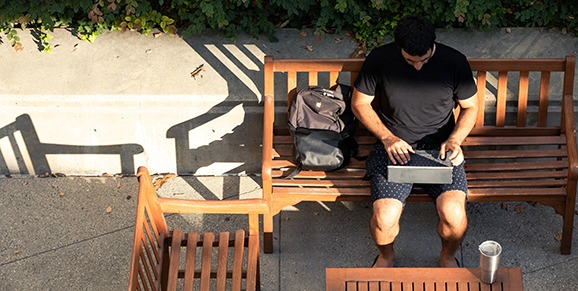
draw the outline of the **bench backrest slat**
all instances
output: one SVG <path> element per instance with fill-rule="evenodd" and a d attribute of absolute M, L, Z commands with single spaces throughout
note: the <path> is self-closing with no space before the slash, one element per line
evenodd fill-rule
<path fill-rule="evenodd" d="M 540 83 L 539 107 L 538 120 L 538 126 L 546 126 L 548 111 L 548 101 L 550 82 L 550 72 L 546 71 L 542 71 Z"/>
<path fill-rule="evenodd" d="M 517 127 L 524 127 L 526 123 L 526 116 L 528 98 L 529 76 L 529 71 L 521 71 L 520 74 L 519 87 L 518 94 Z"/>
<path fill-rule="evenodd" d="M 505 125 L 506 105 L 507 90 L 508 78 L 507 71 L 499 71 L 498 76 L 498 93 L 496 103 L 497 101 L 496 110 L 496 127 L 502 127 Z"/>

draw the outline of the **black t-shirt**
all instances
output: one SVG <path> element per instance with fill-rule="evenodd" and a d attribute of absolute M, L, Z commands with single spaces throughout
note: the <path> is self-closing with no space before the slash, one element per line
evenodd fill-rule
<path fill-rule="evenodd" d="M 442 44 L 436 43 L 435 53 L 419 71 L 407 63 L 401 53 L 401 49 L 393 42 L 375 49 L 367 56 L 355 84 L 357 90 L 367 95 L 376 96 L 377 110 L 382 121 L 392 133 L 412 145 L 419 143 L 440 144 L 448 138 L 455 125 L 453 111 L 457 99 L 463 100 L 473 96 L 477 90 L 467 58 L 457 50 Z"/>

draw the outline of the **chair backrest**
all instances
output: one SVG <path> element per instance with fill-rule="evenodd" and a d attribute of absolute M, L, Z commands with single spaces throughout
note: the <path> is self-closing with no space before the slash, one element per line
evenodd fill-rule
<path fill-rule="evenodd" d="M 158 197 L 148 171 L 145 167 L 139 167 L 137 176 L 139 181 L 139 192 L 130 273 L 129 290 L 154 290 L 158 288 L 172 290 L 176 289 L 177 278 L 184 278 L 184 286 L 192 286 L 194 278 L 200 278 L 201 291 L 207 288 L 212 276 L 216 281 L 217 289 L 223 290 L 226 278 L 232 279 L 232 287 L 227 289 L 237 290 L 241 288 L 241 278 L 245 277 L 247 291 L 258 289 L 259 277 L 258 263 L 259 251 L 259 214 L 267 213 L 268 206 L 264 199 L 223 200 L 217 201 L 179 199 Z M 184 232 L 179 229 L 170 229 L 164 217 L 165 213 L 177 213 L 184 214 L 195 213 L 218 214 L 248 214 L 248 237 L 243 230 L 237 230 L 230 242 L 227 233 L 221 233 L 216 236 L 211 233 Z M 218 250 L 216 273 L 211 270 L 214 265 L 211 256 L 213 247 Z M 232 267 L 227 267 L 227 255 L 229 246 L 234 248 Z M 179 263 L 181 255 L 181 247 L 186 255 L 184 270 L 179 270 Z M 200 254 L 201 259 L 197 261 L 196 254 Z M 247 254 L 242 253 L 244 248 L 248 249 Z"/>

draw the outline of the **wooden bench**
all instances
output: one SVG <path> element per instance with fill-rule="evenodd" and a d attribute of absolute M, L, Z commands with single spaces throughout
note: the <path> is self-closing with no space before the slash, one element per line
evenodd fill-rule
<path fill-rule="evenodd" d="M 462 145 L 467 162 L 465 166 L 469 187 L 469 202 L 475 202 L 533 202 L 553 207 L 555 211 L 563 216 L 561 254 L 570 254 L 572 238 L 578 166 L 573 100 L 575 56 L 568 56 L 564 58 L 542 59 L 469 59 L 478 87 L 477 96 L 481 106 L 475 127 Z M 346 168 L 334 172 L 312 171 L 303 171 L 290 180 L 285 177 L 297 166 L 293 163 L 293 147 L 286 120 L 288 106 L 297 91 L 310 85 L 332 86 L 339 82 L 347 84 L 353 84 L 364 59 L 275 59 L 271 56 L 266 56 L 264 66 L 264 115 L 262 169 L 263 196 L 271 210 L 264 218 L 264 252 L 273 252 L 273 217 L 285 207 L 305 201 L 370 201 L 369 181 L 361 180 L 365 173 L 365 162 L 353 160 Z M 367 155 L 376 140 L 367 130 L 360 128 L 356 135 L 361 155 Z M 431 201 L 427 195 L 416 190 L 408 201 Z M 551 79 L 558 82 L 560 90 L 551 90 Z M 554 118 L 552 108 L 559 108 L 560 117 Z"/>
<path fill-rule="evenodd" d="M 147 169 L 141 166 L 138 170 L 139 188 L 135 228 L 128 290 L 206 290 L 260 290 L 259 260 L 260 248 L 259 239 L 259 214 L 268 212 L 268 206 L 263 199 L 249 199 L 225 201 L 192 200 L 169 198 L 158 198 Z M 212 233 L 185 232 L 177 228 L 169 229 L 164 217 L 165 213 L 182 213 L 248 214 L 248 233 L 241 229 L 232 234 L 228 232 Z"/>
<path fill-rule="evenodd" d="M 519 291 L 523 290 L 523 280 L 522 273 L 520 268 L 500 268 L 498 270 L 495 283 L 487 284 L 481 281 L 481 272 L 479 268 L 326 268 L 326 291 L 353 290 L 385 291 L 394 290 L 408 290 L 412 291 L 423 290 L 469 290 L 473 291 L 477 290 L 482 291 L 488 290 L 497 291 Z"/>

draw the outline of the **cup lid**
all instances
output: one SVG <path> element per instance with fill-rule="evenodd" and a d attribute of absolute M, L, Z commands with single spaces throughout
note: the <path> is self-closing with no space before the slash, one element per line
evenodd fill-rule
<path fill-rule="evenodd" d="M 502 248 L 500 244 L 494 241 L 488 240 L 479 245 L 479 251 L 483 254 L 487 256 L 496 256 L 501 254 Z"/>

